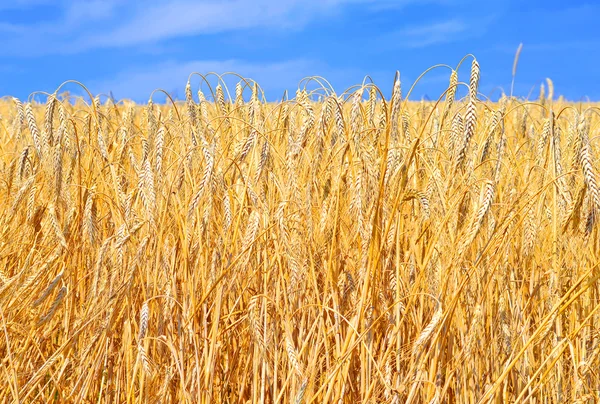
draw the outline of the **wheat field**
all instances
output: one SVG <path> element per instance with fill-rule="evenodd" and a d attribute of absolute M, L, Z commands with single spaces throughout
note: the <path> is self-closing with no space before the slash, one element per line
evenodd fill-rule
<path fill-rule="evenodd" d="M 321 78 L 317 90 L 300 89 L 283 102 L 267 102 L 259 84 L 244 78 L 233 88 L 195 76 L 186 86 L 186 101 L 139 105 L 126 101 L 114 103 L 105 96 L 65 99 L 54 92 L 44 104 L 6 97 L 0 102 L 0 402 L 115 403 L 592 403 L 600 399 L 598 226 L 600 195 L 596 160 L 600 119 L 598 106 L 555 99 L 552 86 L 535 101 L 505 95 L 493 103 L 478 92 L 479 64 L 473 58 L 470 75 L 461 82 L 456 70 L 448 70 L 448 87 L 438 100 L 417 102 L 404 98 L 399 74 L 390 83 L 391 97 L 385 98 L 375 85 L 363 83 L 337 95 Z"/>

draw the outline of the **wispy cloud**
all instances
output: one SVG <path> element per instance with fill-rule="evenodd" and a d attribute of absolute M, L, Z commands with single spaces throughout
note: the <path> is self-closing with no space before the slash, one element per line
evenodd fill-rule
<path fill-rule="evenodd" d="M 198 2 L 180 0 L 153 5 L 136 10 L 132 18 L 108 31 L 84 38 L 79 43 L 81 47 L 128 46 L 178 37 L 211 33 L 217 33 L 257 27 L 288 26 L 293 27 L 292 20 L 299 24 L 303 24 L 315 8 L 324 8 L 327 2 L 322 5 L 316 2 L 310 2 L 308 7 L 299 7 L 303 4 L 297 0 L 275 3 L 268 0 L 249 1 L 245 0 Z"/>
<path fill-rule="evenodd" d="M 71 26 L 76 25 L 79 23 L 86 23 L 92 20 L 106 20 L 114 17 L 120 4 L 124 4 L 116 0 L 89 0 L 84 2 L 73 2 L 65 8 L 64 17 L 65 21 Z"/>
<path fill-rule="evenodd" d="M 468 27 L 463 21 L 457 19 L 419 26 L 412 26 L 395 33 L 400 41 L 400 45 L 409 48 L 416 48 L 439 44 L 451 41 L 461 36 L 466 32 Z"/>
<path fill-rule="evenodd" d="M 382 41 L 386 47 L 405 48 L 421 48 L 455 41 L 455 40 L 464 38 L 469 31 L 469 27 L 465 22 L 460 19 L 451 19 L 451 20 L 415 25 L 411 25 L 407 27 L 381 36 Z"/>
<path fill-rule="evenodd" d="M 182 0 L 172 0 L 168 1 L 156 1 L 148 6 L 139 7 L 133 10 L 132 17 L 107 32 L 82 38 L 79 45 L 85 47 L 110 46 L 128 46 L 178 37 L 205 34 L 212 34 L 260 27 L 299 30 L 313 20 L 326 18 L 340 11 L 345 6 L 354 5 L 389 8 L 387 7 L 401 8 L 413 3 L 418 3 L 418 0 L 246 0 L 206 0 L 202 1 Z M 428 2 L 443 2 L 449 0 L 428 0 Z"/>
<path fill-rule="evenodd" d="M 470 39 L 474 37 L 485 33 L 488 27 L 496 17 L 495 15 L 488 15 L 479 18 L 475 21 L 468 20 L 468 22 L 461 18 L 454 18 L 446 20 L 434 22 L 423 22 L 419 24 L 412 24 L 403 28 L 381 35 L 378 42 L 381 46 L 388 49 L 393 48 L 404 48 L 415 49 Z"/>
<path fill-rule="evenodd" d="M 128 47 L 156 43 L 169 39 L 207 34 L 223 33 L 258 28 L 294 30 L 300 30 L 314 20 L 330 18 L 340 13 L 348 6 L 364 6 L 371 10 L 386 8 L 401 8 L 411 4 L 419 4 L 418 0 L 188 0 L 153 0 L 143 1 L 93 0 L 84 1 L 60 0 L 53 2 L 46 0 L 16 0 L 12 8 L 25 8 L 40 4 L 50 5 L 60 10 L 60 17 L 42 24 L 14 24 L 0 19 L 0 31 L 10 35 L 0 39 L 0 46 L 7 52 L 22 56 L 59 53 L 74 53 L 96 48 Z M 426 0 L 431 3 L 440 3 L 465 0 Z"/>

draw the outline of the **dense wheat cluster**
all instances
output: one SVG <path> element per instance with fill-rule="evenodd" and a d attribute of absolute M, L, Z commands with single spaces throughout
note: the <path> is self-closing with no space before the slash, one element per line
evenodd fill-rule
<path fill-rule="evenodd" d="M 211 86 L 196 76 L 186 86 L 186 102 L 139 105 L 97 97 L 88 103 L 50 94 L 45 105 L 8 98 L 0 104 L 0 232 L 0 402 L 398 403 L 593 402 L 598 398 L 600 354 L 597 266 L 600 195 L 595 158 L 599 120 L 597 107 L 552 100 L 552 95 L 529 102 L 506 96 L 493 103 L 478 94 L 479 65 L 473 60 L 470 77 L 461 82 L 455 70 L 449 71 L 449 86 L 438 102 L 410 102 L 403 99 L 399 74 L 393 82 L 388 100 L 370 83 L 338 95 L 326 86 L 308 92 L 301 86 L 293 99 L 268 104 L 258 84 L 242 79 L 232 93 L 218 80 Z"/>

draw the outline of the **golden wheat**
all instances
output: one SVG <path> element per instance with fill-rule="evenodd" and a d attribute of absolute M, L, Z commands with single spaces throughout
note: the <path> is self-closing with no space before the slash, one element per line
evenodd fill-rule
<path fill-rule="evenodd" d="M 389 101 L 371 84 L 353 87 L 340 95 L 329 88 L 298 88 L 295 98 L 268 104 L 258 84 L 246 78 L 237 83 L 233 100 L 223 78 L 212 87 L 186 82 L 184 102 L 134 104 L 127 101 L 68 99 L 52 93 L 44 105 L 12 98 L 0 103 L 0 202 L 0 314 L 1 402 L 130 402 L 275 403 L 384 402 L 388 403 L 593 402 L 600 400 L 600 355 L 598 266 L 600 197 L 596 163 L 599 121 L 596 105 L 555 101 L 553 83 L 536 103 L 503 95 L 498 103 L 479 99 L 480 66 L 473 58 L 467 86 L 458 79 L 459 66 L 448 70 L 449 88 L 434 102 L 403 100 L 399 72 L 394 79 Z"/>

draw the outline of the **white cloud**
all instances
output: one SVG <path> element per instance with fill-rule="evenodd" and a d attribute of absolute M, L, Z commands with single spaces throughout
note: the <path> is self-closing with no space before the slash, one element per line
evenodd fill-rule
<path fill-rule="evenodd" d="M 463 21 L 456 19 L 430 24 L 425 24 L 418 26 L 411 26 L 396 32 L 392 35 L 397 42 L 398 46 L 410 48 L 418 48 L 452 41 L 461 36 L 467 31 L 468 27 Z"/>
<path fill-rule="evenodd" d="M 117 8 L 121 3 L 115 0 L 87 0 L 89 1 L 73 2 L 65 8 L 64 17 L 67 22 L 76 26 L 79 23 L 85 23 L 91 20 L 100 20 L 112 18 L 114 17 Z"/>
<path fill-rule="evenodd" d="M 37 56 L 53 54 L 73 53 L 81 49 L 73 49 L 73 44 L 77 43 L 81 37 L 88 35 L 93 31 L 105 29 L 108 24 L 115 19 L 117 7 L 122 4 L 117 0 L 87 0 L 83 1 L 61 0 L 17 0 L 9 5 L 8 1 L 0 5 L 0 11 L 10 9 L 22 15 L 22 21 L 29 12 L 34 17 L 35 21 L 18 23 L 2 20 L 2 13 L 0 15 L 0 46 L 5 55 L 18 56 Z M 35 9 L 39 6 L 52 7 L 52 12 L 45 16 L 46 8 L 42 11 Z"/>
<path fill-rule="evenodd" d="M 420 4 L 418 0 L 190 0 L 151 0 L 143 1 L 93 0 L 82 1 L 66 0 L 13 0 L 13 8 L 25 8 L 40 4 L 50 4 L 61 11 L 60 18 L 40 24 L 11 24 L 0 21 L 0 32 L 9 33 L 10 37 L 0 38 L 0 46 L 6 52 L 23 56 L 30 54 L 75 53 L 88 49 L 122 47 L 154 44 L 167 39 L 196 35 L 221 33 L 256 28 L 270 28 L 301 29 L 312 20 L 330 18 L 348 6 L 363 6 L 370 9 L 399 8 L 412 4 Z M 442 3 L 463 0 L 426 0 L 430 2 Z"/>
<path fill-rule="evenodd" d="M 142 10 L 137 10 L 131 19 L 109 31 L 82 40 L 82 45 L 97 46 L 122 46 L 133 45 L 170 38 L 198 34 L 213 33 L 262 26 L 269 26 L 286 21 L 289 13 L 297 6 L 297 1 L 291 1 L 265 6 L 265 1 L 259 1 L 255 4 L 245 0 L 236 0 L 221 2 L 208 2 L 174 1 L 147 7 Z"/>
<path fill-rule="evenodd" d="M 152 4 L 134 9 L 130 18 L 110 30 L 91 36 L 82 38 L 79 45 L 83 47 L 124 46 L 136 45 L 148 42 L 153 42 L 176 37 L 219 33 L 261 27 L 273 28 L 300 29 L 312 20 L 325 17 L 339 11 L 341 7 L 350 4 L 390 4 L 390 0 L 216 0 L 171 0 L 169 1 L 156 1 Z M 394 2 L 397 7 L 417 0 L 401 0 Z"/>
<path fill-rule="evenodd" d="M 434 22 L 423 22 L 418 24 L 412 24 L 400 29 L 379 36 L 378 47 L 387 49 L 396 48 L 406 48 L 413 49 L 420 48 L 474 38 L 485 33 L 490 24 L 498 17 L 492 13 L 467 22 L 463 19 L 459 18 L 454 18 L 442 21 Z"/>

